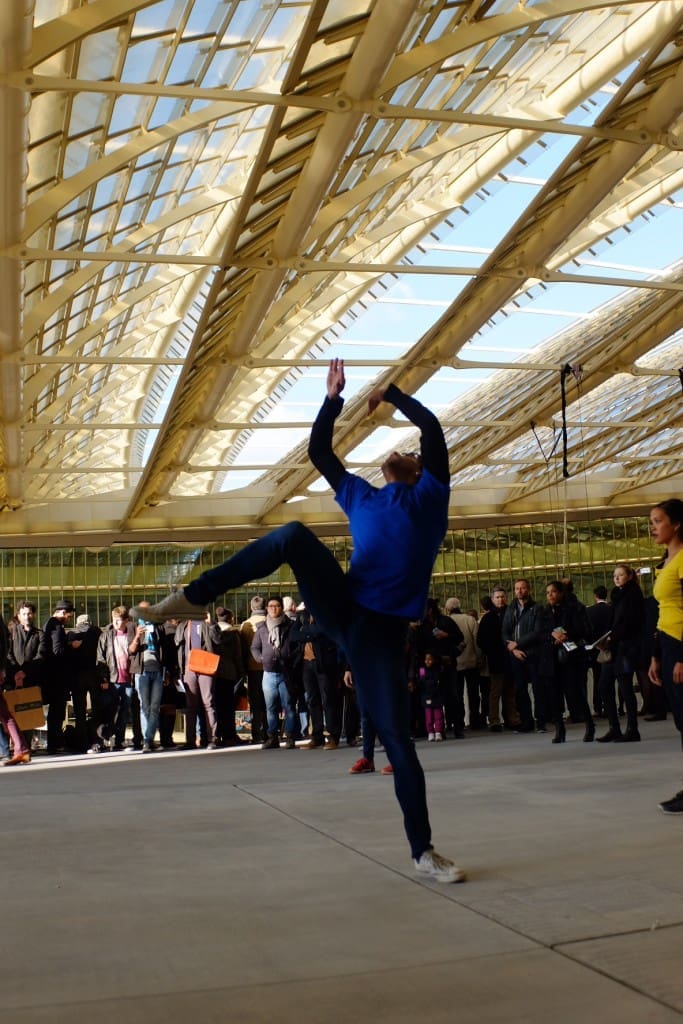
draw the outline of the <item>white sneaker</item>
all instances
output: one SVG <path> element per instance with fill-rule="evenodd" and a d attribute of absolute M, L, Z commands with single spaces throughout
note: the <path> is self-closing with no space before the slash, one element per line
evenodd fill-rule
<path fill-rule="evenodd" d="M 432 849 L 426 849 L 419 859 L 414 860 L 415 869 L 419 873 L 427 875 L 436 881 L 446 883 L 453 883 L 464 882 L 466 878 L 466 873 L 451 861 L 441 856 Z"/>
<path fill-rule="evenodd" d="M 207 608 L 202 605 L 194 605 L 187 600 L 183 589 L 179 589 L 155 604 L 136 606 L 130 609 L 130 616 L 134 619 L 143 619 L 150 622 L 161 624 L 171 619 L 204 621 L 206 614 Z"/>
<path fill-rule="evenodd" d="M 435 734 L 433 733 L 429 733 L 427 739 L 428 742 L 433 742 L 435 739 Z"/>
<path fill-rule="evenodd" d="M 436 742 L 440 742 L 443 741 L 443 736 L 441 732 L 436 732 L 434 737 Z"/>

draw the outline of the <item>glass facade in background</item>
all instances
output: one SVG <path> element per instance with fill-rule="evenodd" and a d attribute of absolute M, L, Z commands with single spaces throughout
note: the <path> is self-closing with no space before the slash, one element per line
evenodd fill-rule
<path fill-rule="evenodd" d="M 611 587 L 614 563 L 621 560 L 645 571 L 640 580 L 646 594 L 652 593 L 652 569 L 663 556 L 650 538 L 647 516 L 569 523 L 518 525 L 495 528 L 448 531 L 434 567 L 432 595 L 442 600 L 456 594 L 464 609 L 479 607 L 480 597 L 498 583 L 511 590 L 514 579 L 521 574 L 530 580 L 535 598 L 544 600 L 545 583 L 559 576 L 571 576 L 578 598 L 591 604 L 593 588 L 600 584 Z M 0 589 L 5 622 L 11 617 L 18 601 L 27 598 L 37 605 L 39 623 L 46 621 L 56 601 L 65 596 L 73 601 L 77 615 L 87 611 L 95 622 L 105 626 L 110 620 L 111 609 L 118 604 L 129 606 L 144 598 L 153 602 L 231 556 L 242 544 L 194 544 L 167 545 L 149 544 L 111 546 L 107 548 L 13 548 L 0 550 Z M 251 596 L 273 592 L 298 595 L 290 567 L 284 566 L 266 581 L 257 581 L 226 596 L 225 605 L 233 609 L 239 621 L 248 616 Z M 324 540 L 344 568 L 348 565 L 352 549 L 348 536 Z"/>

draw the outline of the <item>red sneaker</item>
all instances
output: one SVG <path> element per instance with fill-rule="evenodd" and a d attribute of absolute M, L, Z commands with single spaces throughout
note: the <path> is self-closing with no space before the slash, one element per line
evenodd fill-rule
<path fill-rule="evenodd" d="M 364 757 L 361 757 L 353 764 L 349 770 L 349 774 L 356 774 L 371 773 L 375 771 L 374 762 Z"/>
<path fill-rule="evenodd" d="M 386 764 L 388 765 L 383 766 L 381 770 L 380 769 L 380 774 L 385 775 L 394 775 L 394 770 L 391 764 Z"/>

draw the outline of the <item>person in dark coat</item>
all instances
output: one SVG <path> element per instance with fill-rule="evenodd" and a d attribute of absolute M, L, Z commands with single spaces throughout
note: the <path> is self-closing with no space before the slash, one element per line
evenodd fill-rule
<path fill-rule="evenodd" d="M 69 652 L 76 649 L 79 641 L 72 641 L 70 646 L 67 640 L 66 631 L 74 611 L 74 606 L 70 600 L 62 599 L 57 602 L 52 614 L 43 627 L 45 642 L 44 673 L 42 678 L 43 700 L 49 705 L 47 716 L 47 754 L 56 754 L 64 749 L 64 734 L 63 730 L 66 713 L 66 706 L 70 688 L 70 664 Z"/>
<path fill-rule="evenodd" d="M 593 591 L 594 604 L 586 609 L 591 631 L 591 637 L 594 642 L 606 634 L 610 629 L 612 618 L 612 607 L 607 601 L 607 588 L 599 584 Z M 602 670 L 602 663 L 598 658 L 599 651 L 594 647 L 589 653 L 588 663 L 593 675 L 593 691 L 592 696 L 593 712 L 596 717 L 603 717 L 604 711 L 600 683 L 600 678 Z"/>
<path fill-rule="evenodd" d="M 332 750 L 336 749 L 339 743 L 342 725 L 342 711 L 339 687 L 341 671 L 337 646 L 315 621 L 311 613 L 303 609 L 298 621 L 294 623 L 290 635 L 290 642 L 296 646 L 297 656 L 300 660 L 301 674 L 311 726 L 311 737 L 304 745 L 303 749 L 326 748 Z M 325 744 L 325 728 L 329 737 Z"/>
<path fill-rule="evenodd" d="M 78 751 L 85 752 L 89 747 L 97 742 L 96 725 L 101 719 L 102 688 L 101 675 L 97 668 L 97 650 L 101 630 L 93 624 L 88 614 L 84 613 L 77 617 L 75 628 L 67 632 L 67 639 L 71 669 L 71 692 L 74 712 L 75 728 L 75 746 Z M 91 716 L 90 721 L 87 720 L 87 701 L 90 696 Z M 73 641 L 81 641 L 77 645 Z"/>
<path fill-rule="evenodd" d="M 490 598 L 486 596 L 482 601 L 483 614 L 479 621 L 477 633 L 477 645 L 485 660 L 490 683 L 488 716 L 489 731 L 499 733 L 503 731 L 501 720 L 501 703 L 503 723 L 507 729 L 517 729 L 521 723 L 514 696 L 514 685 L 508 650 L 502 636 L 502 626 L 507 606 L 506 593 L 502 587 L 493 587 Z"/>
<path fill-rule="evenodd" d="M 418 662 L 422 664 L 426 651 L 431 649 L 438 658 L 441 667 L 445 718 L 444 733 L 450 728 L 455 739 L 464 739 L 465 731 L 464 678 L 458 678 L 457 659 L 465 644 L 463 633 L 451 616 L 442 613 L 437 599 L 431 597 L 427 602 L 426 613 L 417 631 L 417 648 Z"/>
<path fill-rule="evenodd" d="M 544 687 L 540 680 L 538 665 L 539 652 L 543 637 L 542 608 L 532 599 L 529 581 L 521 577 L 514 581 L 514 600 L 506 609 L 502 626 L 502 635 L 509 653 L 509 660 L 515 688 L 515 702 L 521 719 L 520 732 L 546 731 L 547 712 Z M 533 710 L 529 694 L 530 686 L 533 694 Z"/>
<path fill-rule="evenodd" d="M 589 635 L 590 628 L 584 606 L 578 602 L 567 600 L 565 588 L 561 581 L 553 580 L 546 587 L 547 606 L 541 612 L 543 639 L 539 652 L 538 671 L 547 693 L 547 702 L 555 728 L 553 743 L 565 742 L 566 732 L 563 718 L 565 699 L 568 706 L 577 707 L 585 723 L 584 743 L 594 740 L 595 729 L 585 691 L 581 685 L 580 664 L 581 650 Z"/>
<path fill-rule="evenodd" d="M 234 626 L 234 613 L 220 604 L 215 609 L 215 620 L 209 631 L 213 653 L 218 654 L 220 659 L 218 668 L 214 677 L 215 687 L 215 706 L 217 725 L 217 742 L 219 747 L 240 745 L 241 741 L 237 734 L 235 718 L 236 699 L 236 689 L 246 670 L 243 657 L 242 641 L 239 629 Z"/>
<path fill-rule="evenodd" d="M 611 655 L 611 660 L 603 664 L 601 676 L 602 696 L 610 727 L 607 733 L 598 738 L 598 742 L 633 742 L 640 741 L 637 718 L 637 701 L 634 690 L 633 678 L 638 663 L 640 636 L 644 615 L 644 599 L 635 571 L 626 563 L 618 563 L 615 567 L 613 579 L 615 584 L 611 597 L 613 612 L 610 636 L 605 646 Z M 621 732 L 615 697 L 615 681 L 618 686 L 626 708 L 627 726 L 625 733 Z"/>

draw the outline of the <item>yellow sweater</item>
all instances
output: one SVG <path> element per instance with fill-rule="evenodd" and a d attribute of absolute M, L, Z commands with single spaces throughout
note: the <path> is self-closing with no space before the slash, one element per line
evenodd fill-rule
<path fill-rule="evenodd" d="M 678 640 L 683 640 L 683 548 L 663 567 L 657 570 L 653 591 L 654 596 L 660 606 L 657 629 Z"/>

